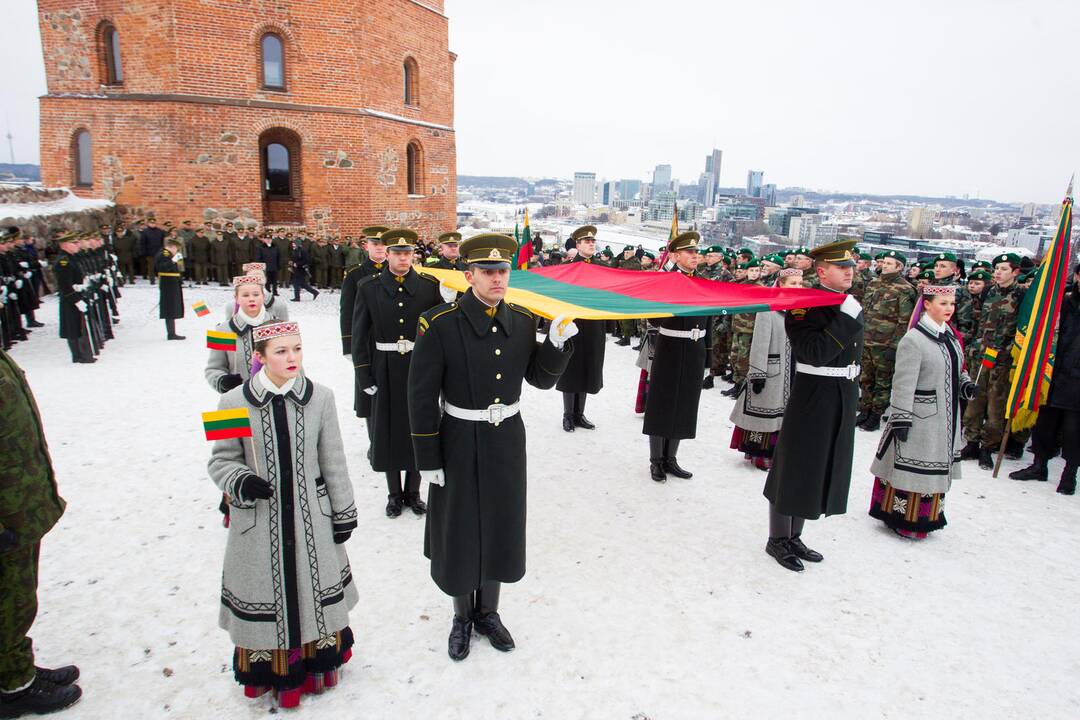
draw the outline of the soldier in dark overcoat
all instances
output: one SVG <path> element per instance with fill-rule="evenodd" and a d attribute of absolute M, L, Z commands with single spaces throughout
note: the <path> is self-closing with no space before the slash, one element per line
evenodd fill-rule
<path fill-rule="evenodd" d="M 54 273 L 58 287 L 59 305 L 59 336 L 67 340 L 73 363 L 92 363 L 96 361 L 90 345 L 89 328 L 85 317 L 88 307 L 82 295 L 81 289 L 84 283 L 83 275 L 75 256 L 79 251 L 80 243 L 77 235 L 73 233 L 64 233 L 54 240 L 60 248 L 54 263 Z"/>
<path fill-rule="evenodd" d="M 358 284 L 363 278 L 381 273 L 385 263 L 386 251 L 380 236 L 389 229 L 383 226 L 371 226 L 364 229 L 369 257 L 346 273 L 343 283 L 339 308 L 339 317 L 342 340 L 342 353 L 351 358 L 352 352 L 352 321 Z M 358 418 L 370 419 L 371 411 L 371 398 L 355 380 L 354 372 L 354 412 Z M 373 438 L 372 423 L 368 420 L 366 426 L 369 442 L 369 453 Z"/>
<path fill-rule="evenodd" d="M 603 371 L 606 343 L 605 320 L 583 320 L 575 322 L 579 331 L 574 341 L 574 353 L 555 388 L 563 394 L 563 410 L 562 429 L 567 432 L 574 432 L 576 428 L 594 429 L 595 425 L 584 416 L 586 394 L 596 394 L 603 388 Z M 596 263 L 596 227 L 586 224 L 570 234 L 575 241 L 578 252 L 572 262 L 590 264 Z"/>
<path fill-rule="evenodd" d="M 698 408 L 706 359 L 710 355 L 712 338 L 710 318 L 702 316 L 653 319 L 648 322 L 657 329 L 654 357 L 649 375 L 649 387 L 645 407 L 643 433 L 649 436 L 650 450 L 650 475 L 654 481 L 665 482 L 667 473 L 683 479 L 693 475 L 677 463 L 677 451 L 681 440 L 696 438 Z M 695 230 L 679 234 L 668 243 L 668 251 L 675 262 L 671 270 L 692 278 L 700 261 L 699 248 L 700 236 Z"/>
<path fill-rule="evenodd" d="M 436 268 L 463 271 L 467 266 L 460 256 L 460 243 L 463 235 L 454 231 L 441 234 L 438 238 L 438 255 L 430 258 L 425 262 L 425 266 Z"/>
<path fill-rule="evenodd" d="M 442 303 L 438 280 L 430 275 L 418 273 L 412 266 L 418 235 L 410 229 L 392 229 L 382 236 L 388 252 L 387 263 L 379 275 L 368 276 L 358 284 L 352 325 L 352 349 L 357 385 L 372 398 L 373 443 L 370 461 L 374 471 L 386 473 L 388 492 L 386 515 L 392 518 L 400 516 L 404 506 L 410 507 L 416 515 L 424 515 L 426 506 L 419 496 L 420 479 L 413 454 L 407 403 L 407 385 L 417 324 L 421 313 Z M 402 471 L 406 476 L 402 487 Z"/>
<path fill-rule="evenodd" d="M 796 366 L 796 376 L 774 453 L 774 461 L 763 491 L 770 504 L 770 531 L 766 551 L 788 570 L 802 571 L 802 561 L 819 562 L 823 557 L 803 544 L 801 534 L 805 520 L 846 512 L 854 444 L 855 421 L 857 410 L 864 321 L 861 305 L 848 294 L 841 305 L 790 310 L 784 322 Z M 856 263 L 851 249 L 856 241 L 845 240 L 816 248 L 809 252 L 814 259 L 819 289 L 841 294 L 850 288 Z"/>
<path fill-rule="evenodd" d="M 431 560 L 431 576 L 442 591 L 454 598 L 454 618 L 448 644 L 449 657 L 459 661 L 468 655 L 472 628 L 487 636 L 496 650 L 510 651 L 515 643 L 497 613 L 501 583 L 516 582 L 525 574 L 526 437 L 519 409 L 522 381 L 542 389 L 552 388 L 565 367 L 573 348 L 565 343 L 578 331 L 573 323 L 557 317 L 543 343 L 536 341 L 537 318 L 528 310 L 503 301 L 510 277 L 509 266 L 517 245 L 513 238 L 498 234 L 481 234 L 462 243 L 461 251 L 470 267 L 465 276 L 471 287 L 459 301 L 441 305 L 420 316 L 409 383 L 409 413 L 417 466 L 430 484 L 424 554 Z"/>
<path fill-rule="evenodd" d="M 165 246 L 154 258 L 153 269 L 159 280 L 159 317 L 165 320 L 168 340 L 184 340 L 185 336 L 177 335 L 175 327 L 175 320 L 184 317 L 185 312 L 182 285 L 182 268 L 177 264 L 183 260 L 181 241 L 174 239 L 167 242 Z"/>

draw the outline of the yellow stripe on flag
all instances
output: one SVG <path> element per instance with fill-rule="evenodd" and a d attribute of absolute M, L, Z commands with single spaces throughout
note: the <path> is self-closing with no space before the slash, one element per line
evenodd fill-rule
<path fill-rule="evenodd" d="M 209 330 L 207 332 L 207 338 L 210 339 L 233 340 L 237 340 L 237 334 L 230 332 L 225 332 Z"/>
<path fill-rule="evenodd" d="M 204 423 L 220 422 L 226 420 L 249 419 L 249 413 L 248 408 L 236 408 L 202 413 L 202 418 Z"/>

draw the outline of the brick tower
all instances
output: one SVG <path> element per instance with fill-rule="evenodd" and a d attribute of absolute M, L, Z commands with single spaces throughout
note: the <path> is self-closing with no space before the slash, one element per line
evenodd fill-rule
<path fill-rule="evenodd" d="M 42 179 L 48 186 L 70 186 L 80 196 L 113 199 L 129 213 L 173 220 L 242 219 L 252 224 L 305 226 L 311 232 L 353 234 L 368 224 L 406 225 L 430 237 L 456 226 L 456 163 L 453 119 L 455 55 L 448 50 L 448 23 L 441 0 L 38 0 L 48 91 L 40 102 Z"/>

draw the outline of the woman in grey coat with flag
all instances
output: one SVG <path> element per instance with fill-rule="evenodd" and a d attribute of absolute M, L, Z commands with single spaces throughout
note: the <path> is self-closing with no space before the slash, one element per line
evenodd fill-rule
<path fill-rule="evenodd" d="M 949 321 L 955 312 L 955 286 L 926 285 L 922 290 L 922 299 L 915 312 L 915 322 L 898 344 L 886 425 L 871 468 L 876 478 L 869 513 L 904 538 L 920 539 L 945 526 L 944 497 L 951 487 L 952 480 L 960 477 L 960 451 L 962 444 L 960 401 L 973 398 L 977 389 L 965 370 L 963 349 Z"/>
<path fill-rule="evenodd" d="M 218 408 L 230 416 L 215 432 L 216 440 L 209 463 L 209 475 L 230 500 L 232 517 L 225 551 L 219 623 L 234 643 L 233 672 L 248 697 L 257 697 L 273 688 L 282 707 L 296 707 L 303 693 L 317 693 L 337 682 L 337 669 L 350 658 L 353 639 L 347 613 L 359 600 L 344 544 L 357 524 L 357 518 L 332 391 L 307 379 L 301 372 L 302 353 L 298 324 L 286 322 L 261 325 L 253 331 L 256 356 L 263 366 L 252 378 L 222 396 Z M 245 427 L 250 426 L 251 440 L 243 438 Z M 205 420 L 209 438 L 213 420 Z"/>

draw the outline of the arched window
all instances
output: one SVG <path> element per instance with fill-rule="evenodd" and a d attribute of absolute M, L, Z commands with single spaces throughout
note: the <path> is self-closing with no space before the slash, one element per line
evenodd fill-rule
<path fill-rule="evenodd" d="M 410 57 L 404 61 L 403 68 L 404 90 L 404 104 L 412 106 L 419 106 L 419 74 L 417 62 Z"/>
<path fill-rule="evenodd" d="M 273 128 L 265 131 L 259 137 L 261 176 L 261 188 L 263 200 L 264 222 L 275 223 L 299 223 L 303 221 L 301 170 L 301 139 L 294 131 L 284 128 Z"/>
<path fill-rule="evenodd" d="M 407 191 L 409 195 L 416 195 L 421 194 L 422 185 L 422 150 L 417 142 L 413 141 L 407 147 Z"/>
<path fill-rule="evenodd" d="M 266 143 L 264 165 L 265 169 L 264 184 L 265 190 L 268 197 L 288 198 L 292 196 L 292 188 L 289 149 L 284 145 L 278 142 Z"/>
<path fill-rule="evenodd" d="M 264 34 L 260 41 L 261 69 L 261 84 L 264 89 L 285 90 L 285 68 L 284 43 L 280 36 L 272 33 Z"/>
<path fill-rule="evenodd" d="M 102 83 L 108 85 L 122 85 L 124 79 L 121 59 L 120 40 L 118 31 L 110 21 L 103 21 L 98 27 L 97 32 L 101 78 Z"/>
<path fill-rule="evenodd" d="M 87 187 L 92 186 L 92 146 L 90 132 L 84 129 L 77 132 L 73 140 L 72 155 L 74 162 L 74 179 L 77 186 Z"/>

